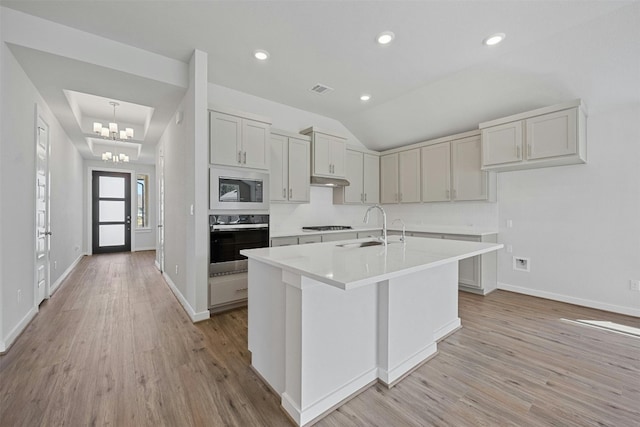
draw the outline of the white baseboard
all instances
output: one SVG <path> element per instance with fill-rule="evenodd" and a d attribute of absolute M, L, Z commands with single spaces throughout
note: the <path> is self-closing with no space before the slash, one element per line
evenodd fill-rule
<path fill-rule="evenodd" d="M 71 272 L 77 265 L 80 261 L 86 254 L 83 253 L 74 261 L 50 287 L 50 295 L 51 297 L 58 288 Z"/>
<path fill-rule="evenodd" d="M 548 299 L 572 304 L 616 313 L 638 317 L 640 317 L 640 309 L 599 302 L 591 300 L 544 291 L 516 286 L 504 283 L 498 282 L 498 289 L 500 289 L 522 294 Z"/>
<path fill-rule="evenodd" d="M 343 386 L 342 386 L 310 405 L 304 409 L 300 409 L 296 403 L 286 392 L 281 395 L 281 405 L 292 419 L 299 425 L 305 425 L 323 416 L 330 410 L 352 397 L 377 380 L 377 369 L 374 368 L 355 378 Z"/>
<path fill-rule="evenodd" d="M 461 321 L 458 317 L 445 325 L 434 331 L 434 340 L 438 342 L 461 327 Z"/>
<path fill-rule="evenodd" d="M 160 271 L 161 267 L 160 269 L 160 265 L 157 259 L 156 259 L 154 263 L 157 269 Z"/>
<path fill-rule="evenodd" d="M 137 247 L 133 250 L 134 252 L 143 251 L 155 251 L 156 249 L 156 247 L 154 246 L 150 247 Z"/>
<path fill-rule="evenodd" d="M 210 318 L 210 312 L 207 310 L 200 312 L 196 312 L 179 290 L 168 275 L 163 271 L 162 275 L 168 285 L 192 321 L 194 323 L 206 320 Z"/>
<path fill-rule="evenodd" d="M 7 351 L 28 325 L 38 312 L 38 307 L 32 307 L 29 311 L 18 323 L 9 333 L 9 334 L 0 341 L 0 354 L 1 354 Z"/>
<path fill-rule="evenodd" d="M 411 372 L 417 367 L 437 353 L 437 343 L 434 341 L 423 348 L 394 367 L 388 370 L 378 367 L 378 378 L 386 385 L 391 385 Z"/>

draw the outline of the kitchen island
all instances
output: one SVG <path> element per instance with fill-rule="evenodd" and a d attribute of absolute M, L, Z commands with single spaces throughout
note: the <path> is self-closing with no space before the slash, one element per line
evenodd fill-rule
<path fill-rule="evenodd" d="M 280 397 L 283 408 L 298 425 L 305 425 L 324 415 L 352 396 L 377 381 L 392 386 L 418 366 L 437 353 L 437 342 L 460 327 L 458 315 L 458 260 L 498 250 L 502 244 L 407 237 L 405 242 L 393 241 L 386 245 L 359 246 L 372 239 L 246 250 L 240 252 L 249 258 L 248 323 L 248 342 L 253 368 Z"/>

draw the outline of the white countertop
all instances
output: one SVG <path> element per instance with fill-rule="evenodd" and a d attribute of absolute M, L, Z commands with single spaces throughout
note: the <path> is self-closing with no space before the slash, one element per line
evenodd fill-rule
<path fill-rule="evenodd" d="M 424 225 L 420 225 L 406 224 L 406 232 L 418 232 L 475 236 L 481 236 L 497 234 L 497 230 L 486 229 L 469 226 Z M 335 233 L 376 231 L 381 230 L 382 226 L 355 226 L 350 230 L 320 231 L 304 231 L 300 228 L 296 228 L 287 230 L 280 230 L 270 233 L 270 238 L 288 237 L 304 235 L 313 235 Z M 392 226 L 388 226 L 388 231 L 400 231 L 403 229 L 396 224 Z"/>
<path fill-rule="evenodd" d="M 336 245 L 356 240 L 243 250 L 242 255 L 291 272 L 303 275 L 324 283 L 346 290 L 359 286 L 390 279 L 503 248 L 503 244 L 473 242 L 415 237 L 407 237 L 404 244 L 398 241 L 399 236 L 392 236 L 386 249 L 383 245 L 358 248 L 345 248 Z M 359 239 L 364 241 L 373 239 Z"/>

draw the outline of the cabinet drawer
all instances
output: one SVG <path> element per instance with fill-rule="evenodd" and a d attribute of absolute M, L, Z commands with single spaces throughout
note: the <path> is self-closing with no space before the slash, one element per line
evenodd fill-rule
<path fill-rule="evenodd" d="M 310 236 L 302 236 L 298 237 L 298 243 L 301 244 L 318 243 L 322 242 L 322 238 L 321 235 L 312 235 Z"/>
<path fill-rule="evenodd" d="M 242 300 L 247 298 L 248 284 L 247 273 L 236 274 L 209 278 L 209 306 L 216 306 Z"/>
<path fill-rule="evenodd" d="M 358 237 L 356 232 L 348 232 L 346 233 L 334 233 L 326 234 L 322 235 L 322 242 L 336 241 L 345 240 L 357 239 L 357 237 Z"/>
<path fill-rule="evenodd" d="M 294 236 L 295 237 L 288 237 L 272 238 L 271 241 L 271 247 L 283 246 L 296 245 L 298 244 L 298 238 Z"/>

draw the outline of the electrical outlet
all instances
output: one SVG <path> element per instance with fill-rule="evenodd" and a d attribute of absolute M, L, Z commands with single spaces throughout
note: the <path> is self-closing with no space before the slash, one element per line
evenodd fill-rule
<path fill-rule="evenodd" d="M 519 271 L 530 272 L 530 260 L 529 258 L 521 257 L 513 257 L 513 269 Z"/>
<path fill-rule="evenodd" d="M 631 291 L 633 291 L 640 292 L 640 280 L 630 280 L 629 283 L 629 287 Z"/>
<path fill-rule="evenodd" d="M 22 292 L 19 288 L 19 290 L 17 290 L 17 302 L 20 303 L 22 299 Z"/>
<path fill-rule="evenodd" d="M 175 274 L 178 274 L 179 270 L 179 269 L 178 265 L 175 265 Z"/>

